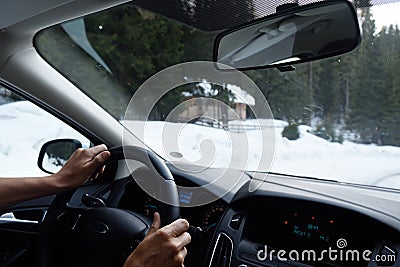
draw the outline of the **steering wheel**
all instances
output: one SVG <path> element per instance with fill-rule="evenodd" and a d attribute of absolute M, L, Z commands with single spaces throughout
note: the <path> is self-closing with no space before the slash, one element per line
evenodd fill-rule
<path fill-rule="evenodd" d="M 57 266 L 95 266 L 99 267 L 122 266 L 124 261 L 146 235 L 151 223 L 147 217 L 137 213 L 116 208 L 102 207 L 89 208 L 85 207 L 71 207 L 68 203 L 76 190 L 71 190 L 57 195 L 55 199 L 49 208 L 41 228 L 39 240 L 39 264 L 44 267 Z M 132 159 L 143 163 L 154 173 L 154 177 L 163 177 L 158 182 L 162 191 L 161 198 L 169 204 L 160 203 L 159 210 L 163 226 L 179 218 L 180 214 L 178 193 L 173 176 L 163 160 L 154 153 L 141 147 L 129 146 L 109 148 L 111 155 L 108 162 L 116 161 L 122 159 Z"/>

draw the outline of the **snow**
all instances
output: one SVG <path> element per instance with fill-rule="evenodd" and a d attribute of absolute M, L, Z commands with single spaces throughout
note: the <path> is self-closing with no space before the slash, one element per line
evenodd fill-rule
<path fill-rule="evenodd" d="M 48 141 L 59 138 L 74 138 L 80 140 L 86 147 L 90 144 L 86 138 L 61 121 L 44 111 L 27 101 L 21 101 L 0 105 L 0 160 L 1 164 L 0 171 L 0 176 L 5 177 L 32 176 L 40 176 L 45 174 L 37 167 L 37 161 L 40 150 L 43 144 Z"/>
<path fill-rule="evenodd" d="M 212 159 L 212 167 L 243 166 L 243 161 L 250 160 L 246 166 L 248 170 L 268 171 L 286 174 L 334 180 L 346 183 L 353 183 L 395 188 L 400 188 L 400 147 L 357 144 L 347 141 L 342 144 L 330 142 L 311 133 L 309 126 L 299 126 L 300 138 L 292 141 L 282 137 L 281 132 L 288 122 L 273 120 L 255 121 L 251 120 L 244 123 L 241 127 L 246 129 L 249 152 L 247 156 L 240 153 L 235 154 L 232 145 L 241 133 L 230 132 L 229 134 L 223 129 L 201 126 L 193 124 L 188 124 L 157 122 L 149 122 L 143 127 L 143 122 L 135 121 L 123 122 L 130 129 L 136 130 L 145 128 L 145 142 L 160 155 L 168 160 L 180 162 L 183 160 L 170 155 L 182 154 L 184 158 L 191 159 L 192 163 L 197 163 L 202 157 L 202 146 L 207 140 L 214 145 L 209 145 L 210 149 L 217 151 Z M 275 135 L 275 149 L 274 158 L 271 169 L 260 169 L 258 164 L 261 156 L 260 149 L 263 145 L 260 136 L 260 126 L 263 132 L 270 132 L 269 127 L 274 127 Z M 179 140 L 177 148 L 165 143 L 175 143 L 175 139 Z M 179 132 L 179 137 L 175 137 L 167 132 Z M 231 122 L 232 125 L 239 125 L 240 122 Z"/>
<path fill-rule="evenodd" d="M 236 103 L 240 103 L 245 104 L 250 106 L 254 106 L 255 105 L 255 101 L 254 97 L 249 94 L 249 93 L 238 86 L 236 85 L 231 84 L 227 84 L 226 87 L 233 95 L 233 102 Z M 205 96 L 214 96 L 217 94 L 217 90 L 212 88 L 212 85 L 206 79 L 202 79 L 202 82 L 198 83 L 197 86 L 202 88 Z M 181 94 L 186 97 L 190 97 L 194 95 L 190 92 L 185 91 Z"/>
<path fill-rule="evenodd" d="M 400 170 L 399 162 L 400 154 L 400 148 L 396 147 L 357 144 L 346 141 L 342 144 L 330 142 L 322 138 L 320 138 L 308 132 L 309 128 L 303 125 L 300 129 L 301 137 L 297 140 L 293 141 L 280 137 L 276 139 L 275 163 L 274 161 L 273 171 L 278 172 L 337 180 L 343 182 L 400 188 L 400 179 L 396 179 Z"/>
<path fill-rule="evenodd" d="M 231 91 L 234 95 L 235 99 L 234 98 L 234 103 L 242 103 L 250 106 L 254 106 L 255 105 L 255 101 L 254 97 L 249 94 L 248 93 L 248 92 L 242 89 L 238 86 L 237 85 L 227 84 L 227 89 Z"/>
<path fill-rule="evenodd" d="M 250 170 L 259 169 L 263 145 L 261 135 L 266 134 L 271 139 L 271 133 L 275 134 L 275 148 L 272 165 L 270 171 L 281 173 L 336 180 L 342 182 L 373 185 L 400 189 L 400 147 L 368 145 L 358 144 L 346 141 L 342 144 L 330 142 L 314 135 L 310 131 L 310 127 L 304 125 L 299 127 L 300 139 L 292 141 L 282 137 L 281 132 L 288 122 L 273 120 L 266 120 L 258 121 L 250 120 L 245 122 L 236 121 L 230 122 L 230 127 L 237 126 L 237 131 L 229 131 L 219 128 L 207 127 L 194 124 L 185 124 L 165 122 L 149 122 L 127 121 L 123 123 L 130 129 L 145 129 L 144 141 L 160 155 L 167 159 L 174 161 L 186 161 L 203 166 L 222 167 L 231 166 L 239 168 L 244 167 Z M 89 146 L 89 141 L 65 124 L 28 102 L 22 101 L 8 104 L 0 105 L 0 148 L 1 176 L 7 177 L 44 175 L 37 166 L 37 159 L 41 146 L 47 141 L 58 138 L 75 138 L 84 142 L 84 146 Z M 271 149 L 270 143 L 268 146 L 264 149 Z M 268 167 L 260 170 L 268 171 Z M 248 146 L 248 152 L 244 149 Z"/>

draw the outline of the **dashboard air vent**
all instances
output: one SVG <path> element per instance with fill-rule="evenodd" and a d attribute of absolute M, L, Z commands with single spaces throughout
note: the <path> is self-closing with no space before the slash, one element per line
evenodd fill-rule
<path fill-rule="evenodd" d="M 233 247 L 233 243 L 231 239 L 225 234 L 224 233 L 220 233 L 217 239 L 211 258 L 209 267 L 229 267 L 230 265 L 232 254 Z"/>

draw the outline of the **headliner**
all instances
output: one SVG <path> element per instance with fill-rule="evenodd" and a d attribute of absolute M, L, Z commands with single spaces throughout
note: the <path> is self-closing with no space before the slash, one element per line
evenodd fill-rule
<path fill-rule="evenodd" d="M 268 6 L 265 5 L 268 0 L 161 0 L 137 0 L 132 3 L 138 6 L 189 25 L 195 28 L 205 31 L 219 31 L 227 29 L 261 17 L 267 16 L 275 13 L 276 7 L 280 5 L 295 2 L 291 0 L 270 0 Z M 356 6 L 361 7 L 371 5 L 368 0 L 356 0 Z M 395 2 L 395 0 L 371 0 L 374 5 Z M 308 4 L 323 0 L 297 0 L 300 5 Z"/>

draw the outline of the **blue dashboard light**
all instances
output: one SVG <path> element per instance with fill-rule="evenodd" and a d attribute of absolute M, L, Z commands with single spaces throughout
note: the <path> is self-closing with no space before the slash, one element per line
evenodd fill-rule
<path fill-rule="evenodd" d="M 190 204 L 192 199 L 193 193 L 192 191 L 180 190 L 179 195 L 179 199 L 180 203 L 186 204 Z"/>

